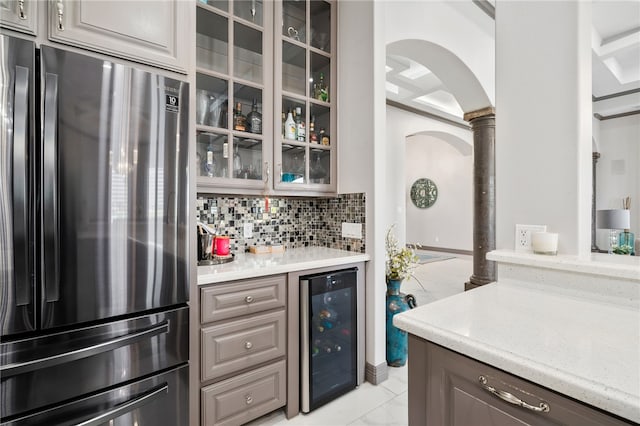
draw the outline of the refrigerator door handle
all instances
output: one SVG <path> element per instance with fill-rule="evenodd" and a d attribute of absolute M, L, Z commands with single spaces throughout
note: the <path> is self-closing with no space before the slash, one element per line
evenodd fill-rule
<path fill-rule="evenodd" d="M 155 387 L 139 396 L 119 405 L 84 422 L 78 423 L 78 426 L 96 426 L 104 424 L 122 415 L 132 411 L 165 394 L 168 394 L 168 384 L 165 382 L 159 386 Z"/>
<path fill-rule="evenodd" d="M 169 332 L 169 322 L 166 320 L 150 328 L 132 333 L 91 346 L 38 359 L 10 364 L 0 366 L 0 372 L 3 377 L 8 377 L 73 361 L 113 350 L 130 344 L 134 342 L 160 334 Z"/>
<path fill-rule="evenodd" d="M 15 104 L 14 117 L 13 178 L 14 242 L 15 254 L 14 259 L 15 263 L 15 284 L 16 306 L 22 306 L 31 303 L 28 248 L 27 242 L 28 238 L 28 199 L 27 192 L 28 188 L 27 167 L 28 133 L 29 111 L 28 105 L 29 99 L 29 69 L 21 66 L 16 66 L 15 75 L 15 90 L 14 94 Z"/>
<path fill-rule="evenodd" d="M 58 94 L 58 75 L 46 72 L 45 80 L 43 138 L 44 143 L 43 168 L 43 224 L 44 251 L 43 255 L 44 265 L 44 294 L 46 302 L 54 302 L 59 300 L 59 255 L 58 232 L 57 155 Z"/>

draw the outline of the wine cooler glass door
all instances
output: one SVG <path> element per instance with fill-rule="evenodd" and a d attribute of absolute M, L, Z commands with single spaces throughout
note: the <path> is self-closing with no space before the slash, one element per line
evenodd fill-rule
<path fill-rule="evenodd" d="M 306 316 L 301 321 L 303 328 L 301 371 L 303 385 L 302 400 L 302 412 L 308 412 L 355 388 L 357 380 L 356 358 L 357 354 L 356 299 L 357 268 L 326 274 L 302 278 L 301 296 L 302 314 Z"/>

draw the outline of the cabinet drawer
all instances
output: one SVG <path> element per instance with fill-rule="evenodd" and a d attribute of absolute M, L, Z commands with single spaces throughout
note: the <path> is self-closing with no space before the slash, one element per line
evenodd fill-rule
<path fill-rule="evenodd" d="M 426 341 L 410 334 L 409 339 L 409 359 L 416 361 L 410 365 L 408 394 L 409 398 L 409 425 L 466 425 L 470 424 L 493 425 L 517 425 L 554 426 L 559 425 L 600 426 L 604 425 L 611 426 L 628 424 L 601 411 L 511 374 Z M 531 407 L 525 408 L 505 401 L 518 399 L 527 403 Z M 501 391 L 503 399 L 486 388 L 492 387 L 496 392 Z M 540 411 L 542 404 L 546 404 L 547 409 Z"/>
<path fill-rule="evenodd" d="M 203 381 L 213 379 L 238 371 L 253 367 L 259 364 L 284 355 L 285 351 L 285 310 L 264 314 L 203 328 L 201 332 L 202 364 L 201 377 Z"/>
<path fill-rule="evenodd" d="M 285 361 L 280 361 L 273 364 L 254 370 L 206 387 L 201 390 L 202 420 L 204 425 L 208 426 L 217 425 L 239 425 L 263 415 L 285 405 L 286 401 L 285 376 Z"/>
<path fill-rule="evenodd" d="M 284 275 L 237 282 L 228 284 L 215 285 L 201 289 L 201 322 L 205 323 L 259 312 L 285 306 L 286 280 Z"/>

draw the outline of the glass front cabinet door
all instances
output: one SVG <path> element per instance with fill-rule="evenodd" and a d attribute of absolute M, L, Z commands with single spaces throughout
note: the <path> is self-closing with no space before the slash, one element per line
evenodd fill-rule
<path fill-rule="evenodd" d="M 336 192 L 336 67 L 336 41 L 335 2 L 331 0 L 198 0 L 196 12 L 196 69 L 195 102 L 198 192 L 221 192 L 295 194 L 329 193 Z"/>
<path fill-rule="evenodd" d="M 335 5 L 334 1 L 314 0 L 283 0 L 275 4 L 276 28 L 274 45 L 275 51 L 275 99 L 274 110 L 277 124 L 281 124 L 274 134 L 274 188 L 284 190 L 323 192 L 336 192 L 336 138 L 332 138 L 336 133 L 335 46 Z"/>
<path fill-rule="evenodd" d="M 271 32 L 266 30 L 273 27 L 272 13 L 265 13 L 263 0 L 198 0 L 196 14 L 196 91 L 195 95 L 196 113 L 196 161 L 199 191 L 213 191 L 221 187 L 229 188 L 265 190 L 271 183 L 269 179 L 272 167 L 272 151 L 273 115 L 270 106 L 273 102 L 272 78 Z"/>

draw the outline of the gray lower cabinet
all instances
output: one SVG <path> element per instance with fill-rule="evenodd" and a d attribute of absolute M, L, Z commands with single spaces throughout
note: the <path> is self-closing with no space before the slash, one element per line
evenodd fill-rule
<path fill-rule="evenodd" d="M 240 425 L 285 405 L 286 399 L 286 362 L 282 360 L 275 363 L 248 372 L 203 388 L 201 392 L 204 423 L 208 425 Z"/>
<path fill-rule="evenodd" d="M 412 335 L 409 335 L 409 380 L 408 384 L 409 406 L 409 426 L 454 426 L 481 425 L 485 426 L 560 425 L 594 426 L 631 424 L 550 390 Z"/>
<path fill-rule="evenodd" d="M 287 336 L 286 275 L 278 275 L 203 286 L 200 290 L 200 315 L 201 319 L 200 336 L 201 396 L 201 425 L 240 425 L 286 405 L 286 385 L 287 381 L 285 356 Z"/>

